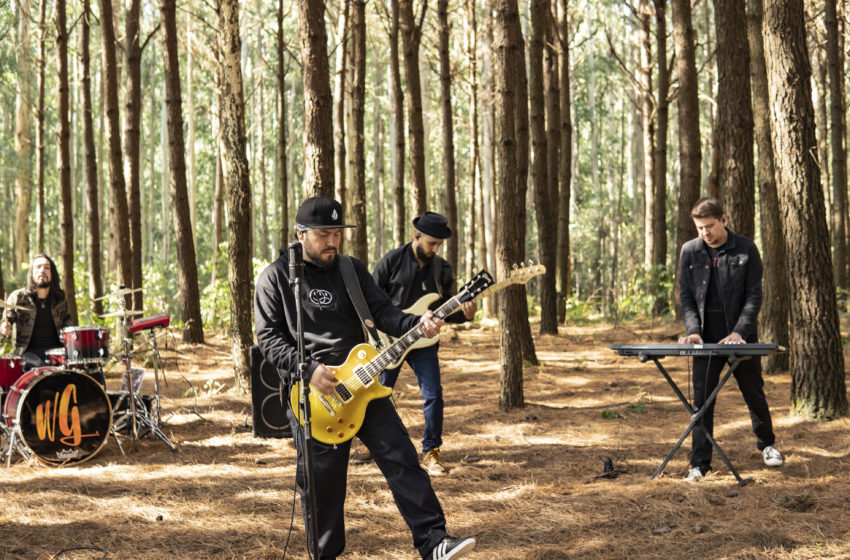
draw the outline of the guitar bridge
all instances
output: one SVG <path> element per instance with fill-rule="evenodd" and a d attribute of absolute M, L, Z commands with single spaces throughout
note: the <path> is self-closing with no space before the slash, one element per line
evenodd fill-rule
<path fill-rule="evenodd" d="M 335 412 L 324 396 L 318 396 L 318 401 L 326 408 L 328 412 L 331 416 L 335 416 Z"/>

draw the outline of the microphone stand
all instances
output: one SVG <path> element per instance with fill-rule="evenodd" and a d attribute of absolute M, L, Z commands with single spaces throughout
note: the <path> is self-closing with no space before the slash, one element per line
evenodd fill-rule
<path fill-rule="evenodd" d="M 301 391 L 299 397 L 299 412 L 303 420 L 303 427 L 300 431 L 304 461 L 305 489 L 307 496 L 307 500 L 304 506 L 308 514 L 305 518 L 308 553 L 315 559 L 319 559 L 319 551 L 317 517 L 317 508 L 315 494 L 315 475 L 309 394 L 310 389 L 306 374 L 307 363 L 305 354 L 302 315 L 301 284 L 304 269 L 301 242 L 294 242 L 289 245 L 289 282 L 293 292 L 296 305 L 296 334 L 298 361 L 295 376 L 295 380 L 300 382 Z"/>

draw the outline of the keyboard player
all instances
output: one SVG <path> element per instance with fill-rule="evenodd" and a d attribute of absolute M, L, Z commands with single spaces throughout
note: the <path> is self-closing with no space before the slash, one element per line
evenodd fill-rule
<path fill-rule="evenodd" d="M 683 245 L 680 258 L 679 275 L 680 295 L 686 334 L 677 341 L 681 344 L 720 343 L 737 344 L 757 342 L 757 318 L 762 302 L 762 262 L 756 244 L 748 238 L 734 233 L 726 227 L 727 217 L 718 199 L 705 197 L 696 202 L 690 212 L 699 236 Z M 783 464 L 782 454 L 774 447 L 775 440 L 769 408 L 765 396 L 760 357 L 754 357 L 742 362 L 733 373 L 749 410 L 757 445 L 766 466 L 777 467 Z M 694 482 L 701 480 L 711 469 L 712 448 L 705 431 L 713 436 L 714 402 L 693 430 L 689 472 L 685 479 Z M 693 369 L 694 408 L 699 410 L 717 385 L 725 362 L 722 358 L 694 357 Z"/>

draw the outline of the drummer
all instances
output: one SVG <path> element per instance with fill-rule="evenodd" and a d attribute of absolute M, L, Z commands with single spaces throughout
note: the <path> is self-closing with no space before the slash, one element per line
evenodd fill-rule
<path fill-rule="evenodd" d="M 21 356 L 24 371 L 45 365 L 47 350 L 62 346 L 60 339 L 60 329 L 71 325 L 71 318 L 68 310 L 65 292 L 61 289 L 58 273 L 54 261 L 43 252 L 33 258 L 29 268 L 26 286 L 11 293 L 7 300 L 0 326 L 0 336 L 5 338 L 11 334 L 12 323 L 17 324 L 14 354 Z"/>

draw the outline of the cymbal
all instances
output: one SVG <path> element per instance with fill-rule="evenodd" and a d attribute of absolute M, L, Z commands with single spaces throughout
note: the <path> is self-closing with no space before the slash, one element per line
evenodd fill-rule
<path fill-rule="evenodd" d="M 27 308 L 8 303 L 2 300 L 0 300 L 0 309 L 9 309 L 21 311 L 25 311 L 29 310 Z"/>
<path fill-rule="evenodd" d="M 110 293 L 97 298 L 93 298 L 92 302 L 93 301 L 99 301 L 111 297 L 118 297 L 138 292 L 143 290 L 143 288 L 129 289 L 131 288 L 122 288 Z"/>
<path fill-rule="evenodd" d="M 142 315 L 143 313 L 142 311 L 132 310 L 119 310 L 109 313 L 100 315 L 101 318 L 105 318 L 124 317 Z"/>

